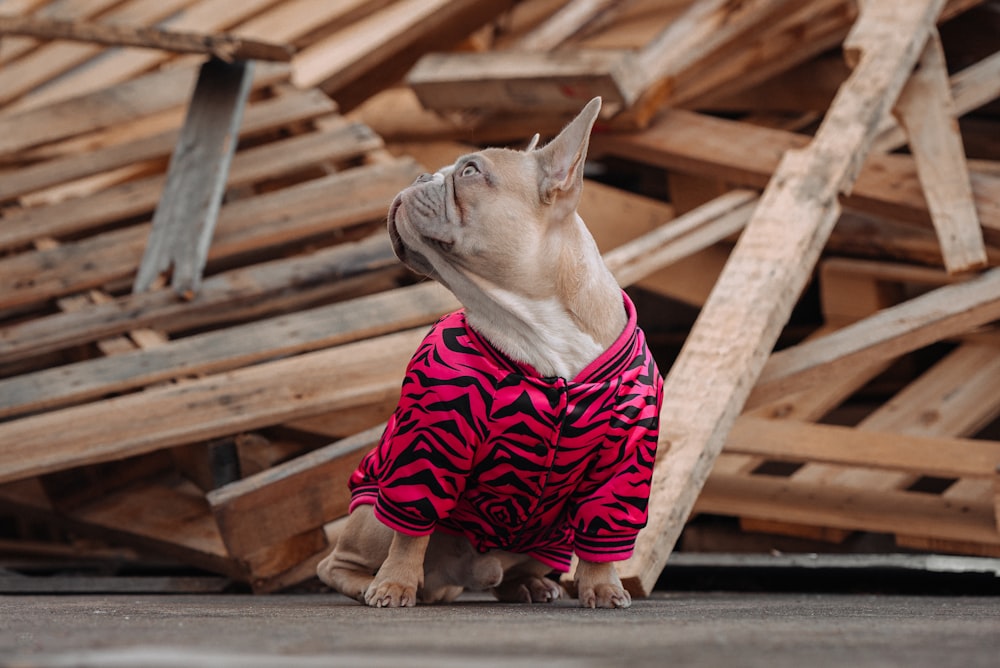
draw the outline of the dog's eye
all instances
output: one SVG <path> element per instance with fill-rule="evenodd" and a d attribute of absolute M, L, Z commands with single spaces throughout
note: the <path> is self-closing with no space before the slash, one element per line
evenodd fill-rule
<path fill-rule="evenodd" d="M 467 177 L 472 176 L 479 173 L 480 171 L 476 165 L 472 163 L 468 163 L 462 170 L 460 174 L 463 177 Z"/>

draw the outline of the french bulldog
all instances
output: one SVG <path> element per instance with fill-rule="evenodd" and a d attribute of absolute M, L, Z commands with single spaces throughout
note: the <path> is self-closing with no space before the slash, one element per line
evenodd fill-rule
<path fill-rule="evenodd" d="M 564 593 L 550 573 L 568 570 L 573 552 L 578 556 L 574 587 L 582 607 L 623 608 L 632 605 L 614 564 L 630 556 L 638 530 L 645 525 L 663 382 L 636 321 L 634 307 L 609 271 L 577 210 L 591 130 L 601 108 L 597 97 L 547 145 L 539 148 L 537 134 L 525 151 L 491 148 L 464 156 L 434 174 L 425 174 L 398 195 L 390 207 L 387 226 L 395 253 L 410 269 L 442 282 L 465 307 L 439 320 L 410 361 L 398 404 L 377 447 L 368 454 L 351 479 L 351 512 L 331 554 L 317 566 L 320 579 L 337 591 L 376 608 L 452 601 L 465 590 L 491 590 L 501 601 L 550 602 Z"/>

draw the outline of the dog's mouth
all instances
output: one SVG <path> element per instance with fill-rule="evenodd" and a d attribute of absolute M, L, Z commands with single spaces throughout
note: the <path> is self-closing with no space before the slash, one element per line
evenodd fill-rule
<path fill-rule="evenodd" d="M 399 260 L 415 271 L 433 277 L 437 277 L 437 272 L 425 255 L 406 245 L 399 231 L 398 215 L 402 205 L 402 194 L 398 194 L 390 206 L 387 218 L 387 228 L 393 251 Z M 428 245 L 443 252 L 449 252 L 455 243 L 440 240 L 421 235 Z"/>

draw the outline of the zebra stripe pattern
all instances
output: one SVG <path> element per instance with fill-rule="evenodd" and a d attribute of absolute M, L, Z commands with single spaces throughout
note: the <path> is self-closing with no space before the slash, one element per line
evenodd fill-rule
<path fill-rule="evenodd" d="M 630 557 L 638 531 L 645 525 L 662 396 L 662 379 L 636 322 L 634 306 L 623 293 L 630 322 L 616 342 L 573 380 L 540 377 L 532 368 L 504 357 L 467 324 L 462 310 L 444 317 L 433 328 L 410 360 L 398 404 L 377 447 L 366 456 L 351 479 L 352 505 L 373 504 L 376 517 L 391 528 L 410 535 L 424 535 L 436 530 L 465 535 L 480 552 L 497 549 L 529 554 L 556 570 L 567 571 L 573 551 L 589 561 L 617 561 Z"/>

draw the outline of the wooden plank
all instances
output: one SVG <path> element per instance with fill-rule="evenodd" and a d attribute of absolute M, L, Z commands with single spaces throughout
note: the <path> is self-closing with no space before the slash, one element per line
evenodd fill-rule
<path fill-rule="evenodd" d="M 809 148 L 786 154 L 748 224 L 666 380 L 661 414 L 660 452 L 655 466 L 648 527 L 640 533 L 633 557 L 621 567 L 624 581 L 635 594 L 648 594 L 663 567 L 726 438 L 814 266 L 840 211 L 839 194 L 850 190 L 882 117 L 895 101 L 918 57 L 945 0 L 893 1 L 866 4 L 845 45 L 848 52 L 860 57 L 852 74 L 840 90 Z"/>
<path fill-rule="evenodd" d="M 133 287 L 134 292 L 146 292 L 162 274 L 170 272 L 170 283 L 177 294 L 191 300 L 199 289 L 210 243 L 215 229 L 231 162 L 236 149 L 240 127 L 253 76 L 252 62 L 227 63 L 214 57 L 202 66 L 181 132 L 167 172 L 163 193 L 153 217 L 150 235 Z"/>
<path fill-rule="evenodd" d="M 1000 348 L 994 345 L 970 343 L 963 343 L 889 400 L 878 410 L 859 423 L 859 428 L 925 436 L 932 435 L 967 436 L 976 434 L 1000 415 Z"/>
<path fill-rule="evenodd" d="M 18 16 L 31 13 L 39 17 L 60 20 L 85 20 L 105 12 L 119 2 L 119 0 L 71 0 L 64 2 L 45 2 L 45 0 L 6 0 L 0 8 L 0 13 L 13 16 Z M 3 47 L 0 51 L 0 64 L 6 65 L 34 49 L 39 45 L 38 41 L 32 38 L 14 36 L 4 40 Z"/>
<path fill-rule="evenodd" d="M 408 74 L 406 80 L 424 107 L 438 111 L 481 109 L 527 113 L 569 113 L 577 110 L 594 96 L 601 96 L 604 104 L 603 115 L 609 116 L 632 103 L 636 77 L 639 70 L 632 53 L 625 51 L 575 49 L 541 53 L 518 51 L 471 53 L 434 53 L 424 56 Z"/>
<path fill-rule="evenodd" d="M 287 243 L 383 217 L 396 193 L 412 181 L 420 171 L 412 161 L 400 160 L 393 163 L 355 168 L 278 191 L 233 202 L 222 209 L 215 239 L 209 251 L 209 262 L 279 242 Z M 33 303 L 98 286 L 113 280 L 130 277 L 142 254 L 148 225 L 138 225 L 94 236 L 47 251 L 23 254 L 0 260 L 0 309 Z"/>
<path fill-rule="evenodd" d="M 1000 461 L 1000 442 L 970 439 L 920 436 L 896 431 L 889 432 L 838 426 L 743 416 L 737 420 L 725 446 L 727 452 L 752 455 L 776 460 L 798 462 L 818 462 L 837 465 L 877 469 L 943 477 L 969 477 L 991 479 Z"/>
<path fill-rule="evenodd" d="M 233 28 L 233 34 L 304 46 L 316 41 L 315 35 L 337 30 L 381 9 L 394 0 L 345 0 L 318 3 L 314 0 L 285 0 L 269 7 L 259 14 Z"/>
<path fill-rule="evenodd" d="M 967 343 L 951 352 L 883 405 L 858 423 L 854 429 L 863 432 L 875 431 L 924 437 L 962 436 L 975 434 L 1000 414 L 1000 402 L 992 399 L 1000 389 L 1000 351 L 995 346 Z M 916 475 L 892 474 L 831 466 L 811 466 L 794 473 L 797 480 L 870 489 L 906 489 L 914 480 Z"/>
<path fill-rule="evenodd" d="M 111 222 L 149 214 L 155 207 L 165 186 L 166 178 L 162 173 L 107 188 L 93 195 L 58 202 L 51 205 L 10 210 L 5 219 L 6 224 L 0 232 L 0 248 L 16 248 L 40 237 L 60 238 L 66 236 L 76 236 Z M 236 154 L 228 174 L 227 187 L 236 189 L 327 162 L 349 161 L 381 146 L 381 140 L 364 126 L 351 124 L 338 126 L 326 131 L 297 136 L 244 150 Z"/>
<path fill-rule="evenodd" d="M 11 445 L 0 454 L 0 481 L 8 481 L 72 467 L 124 457 L 278 423 L 339 408 L 362 405 L 397 393 L 406 362 L 427 331 L 421 328 L 210 376 L 182 384 L 159 388 L 0 424 L 0 441 Z"/>
<path fill-rule="evenodd" d="M 341 244 L 306 255 L 262 263 L 221 273 L 207 279 L 199 296 L 191 302 L 180 302 L 168 291 L 124 295 L 112 301 L 95 305 L 77 313 L 43 316 L 8 326 L 0 331 L 0 361 L 8 362 L 120 334 L 138 327 L 156 327 L 168 332 L 208 326 L 252 315 L 259 316 L 325 297 L 329 299 L 341 295 L 354 277 L 370 281 L 371 272 L 397 271 L 398 265 L 386 235 L 381 234 L 366 240 Z M 15 388 L 7 398 L 13 407 L 17 402 L 20 390 Z"/>
<path fill-rule="evenodd" d="M 995 526 L 992 507 L 988 504 L 955 504 L 938 496 L 911 492 L 823 487 L 787 479 L 764 476 L 735 476 L 721 475 L 710 478 L 698 500 L 697 511 L 708 513 L 726 513 L 738 507 L 743 515 L 761 519 L 885 533 L 893 533 L 901 529 L 934 539 L 975 542 L 985 546 L 1000 547 L 1000 535 Z"/>
<path fill-rule="evenodd" d="M 965 114 L 986 104 L 1000 96 L 1000 50 L 976 63 L 967 67 L 950 78 L 951 95 L 957 115 Z M 876 144 L 881 150 L 888 151 L 906 144 L 906 135 L 902 128 L 892 115 L 883 120 Z"/>
<path fill-rule="evenodd" d="M 251 577 L 251 583 L 254 593 L 258 594 L 275 592 L 309 581 L 315 581 L 318 563 L 329 554 L 330 546 L 336 543 L 337 537 L 342 531 L 346 518 L 341 518 L 326 524 L 322 529 L 327 543 L 322 550 L 307 558 L 285 572 L 267 578 Z"/>
<path fill-rule="evenodd" d="M 717 57 L 686 70 L 676 77 L 666 95 L 671 106 L 699 109 L 711 109 L 722 98 L 730 97 L 754 86 L 765 85 L 769 88 L 786 73 L 802 65 L 813 62 L 823 54 L 834 50 L 840 45 L 857 16 L 856 4 L 837 0 L 815 0 L 808 3 L 802 3 L 740 38 Z M 619 121 L 624 126 L 645 127 L 656 112 L 656 87 L 639 100 L 634 111 Z M 846 73 L 834 83 L 819 109 L 825 109 Z M 808 101 L 810 83 L 796 87 Z M 764 106 L 753 109 L 766 109 L 769 104 L 765 101 Z"/>
<path fill-rule="evenodd" d="M 620 246 L 605 255 L 605 262 L 621 285 L 628 286 L 660 269 L 677 261 L 690 256 L 741 230 L 750 218 L 758 202 L 755 192 L 738 190 L 723 195 L 665 224 L 654 233 L 649 233 Z"/>
<path fill-rule="evenodd" d="M 54 39 L 86 42 L 110 46 L 126 46 L 156 49 L 174 52 L 211 55 L 226 62 L 255 59 L 286 62 L 291 60 L 292 48 L 284 45 L 243 38 L 229 34 L 211 34 L 177 31 L 155 27 L 132 26 L 115 23 L 90 23 L 29 17 L 0 16 L 0 34 L 10 34 L 28 36 L 47 40 Z"/>
<path fill-rule="evenodd" d="M 424 283 L 303 311 L 175 340 L 153 349 L 84 361 L 0 380 L 0 416 L 7 417 L 66 405 L 126 391 L 183 375 L 216 373 L 267 360 L 333 346 L 431 323 L 436 319 L 459 306 L 449 292 L 436 283 Z"/>
<path fill-rule="evenodd" d="M 399 0 L 386 8 L 369 16 L 299 52 L 293 60 L 295 71 L 293 82 L 302 87 L 319 86 L 329 93 L 335 93 L 368 77 L 376 81 L 373 91 L 391 83 L 401 76 L 423 52 L 432 48 L 447 48 L 511 6 L 511 0 Z"/>
<path fill-rule="evenodd" d="M 940 243 L 945 266 L 950 273 L 962 273 L 984 268 L 987 264 L 987 256 L 968 172 L 962 138 L 959 132 L 942 45 L 936 31 L 927 43 L 918 68 L 901 93 L 895 112 L 906 132 L 924 194 Z"/>
<path fill-rule="evenodd" d="M 553 14 L 518 40 L 514 48 L 529 51 L 545 51 L 553 49 L 566 41 L 598 17 L 605 19 L 620 11 L 624 4 L 613 0 L 569 0 Z"/>
<path fill-rule="evenodd" d="M 71 77 L 60 78 L 10 104 L 8 108 L 20 112 L 62 102 L 68 99 L 97 92 L 158 70 L 160 65 L 177 57 L 173 54 L 158 50 L 131 48 L 121 48 L 103 54 Z M 205 33 L 224 32 L 264 9 L 274 4 L 276 0 L 247 0 L 237 3 L 227 0 L 198 0 L 160 24 L 163 28 L 178 31 L 195 31 Z M 278 67 L 287 74 L 288 64 L 261 62 L 256 69 L 259 76 L 272 67 Z M 259 36 L 244 35 L 249 38 Z"/>
<path fill-rule="evenodd" d="M 13 509 L 21 516 L 32 517 L 54 523 L 76 533 L 101 537 L 114 543 L 127 544 L 239 579 L 246 579 L 238 563 L 227 554 L 214 519 L 200 490 L 168 477 L 123 489 L 65 513 L 57 513 L 41 499 L 25 493 L 15 485 L 0 486 L 0 504 Z"/>
<path fill-rule="evenodd" d="M 96 44 L 60 41 L 46 43 L 18 60 L 6 64 L 0 71 L 0 105 L 15 99 L 78 66 L 101 53 L 104 47 Z M 152 25 L 190 4 L 191 0 L 166 0 L 158 2 L 142 0 L 120 4 L 101 16 L 101 22 L 114 22 L 136 25 Z M 25 14 L 9 18 L 18 21 L 36 21 L 75 24 L 75 20 L 30 17 Z M 3 38 L 5 49 L 9 36 Z"/>
<path fill-rule="evenodd" d="M 0 183 L 0 200 L 6 200 L 49 187 L 143 161 L 162 159 L 169 155 L 175 146 L 180 130 L 176 127 L 139 138 L 121 142 L 95 150 L 75 151 L 64 156 L 26 166 L 4 176 Z M 241 139 L 294 123 L 310 120 L 335 111 L 337 106 L 326 96 L 317 90 L 300 91 L 292 90 L 275 97 L 250 104 L 246 111 L 240 133 Z"/>
<path fill-rule="evenodd" d="M 656 123 L 641 133 L 594 135 L 591 144 L 594 156 L 613 155 L 660 167 L 721 179 L 738 186 L 762 188 L 772 176 L 784 152 L 804 147 L 809 141 L 809 137 L 776 129 L 765 128 L 671 108 L 659 116 Z M 931 218 L 912 156 L 894 155 L 869 155 L 853 188 L 844 200 L 844 206 L 879 215 L 886 215 L 897 219 L 930 224 Z M 1000 214 L 995 203 L 1000 200 L 1000 178 L 972 170 L 973 193 L 981 224 L 990 231 L 1000 230 Z"/>
<path fill-rule="evenodd" d="M 346 492 L 348 480 L 362 458 L 378 441 L 384 428 L 384 423 L 256 474 L 210 492 L 207 497 L 225 542 L 231 554 L 238 556 L 250 554 L 266 546 L 318 527 L 347 514 L 349 497 Z"/>
<path fill-rule="evenodd" d="M 30 111 L 0 115 L 0 155 L 14 153 L 36 145 L 90 132 L 185 104 L 196 80 L 196 71 L 192 68 L 171 68 L 96 93 L 75 98 Z"/>
<path fill-rule="evenodd" d="M 942 287 L 838 330 L 821 339 L 805 343 L 774 353 L 768 361 L 747 403 L 749 409 L 823 381 L 843 366 L 849 366 L 860 360 L 888 360 L 940 340 L 961 334 L 1000 317 L 1000 269 L 994 269 L 968 281 Z"/>
<path fill-rule="evenodd" d="M 786 0 L 751 0 L 734 4 L 726 0 L 706 0 L 691 4 L 688 10 L 674 21 L 660 34 L 641 49 L 637 64 L 643 77 L 639 90 L 647 100 L 639 106 L 659 107 L 678 77 L 699 62 L 717 56 L 729 44 L 745 34 L 771 22 L 779 12 L 786 11 L 791 3 Z"/>

